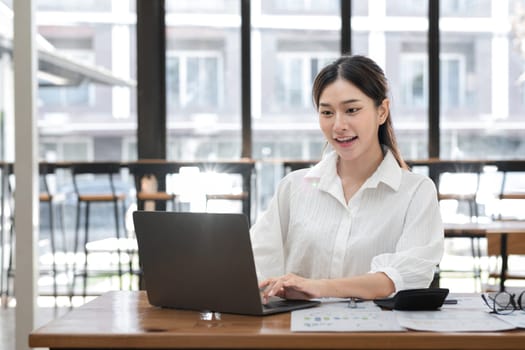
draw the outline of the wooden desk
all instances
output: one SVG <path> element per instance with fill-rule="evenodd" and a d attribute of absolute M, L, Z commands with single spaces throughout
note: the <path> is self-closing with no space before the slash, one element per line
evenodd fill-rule
<path fill-rule="evenodd" d="M 508 248 L 507 244 L 508 234 L 517 234 L 524 235 L 525 239 L 525 221 L 494 221 L 496 222 L 482 223 L 472 223 L 450 224 L 445 224 L 445 237 L 486 237 L 490 235 L 500 235 L 500 254 L 502 258 L 502 263 L 500 275 L 500 290 L 504 290 L 505 277 L 508 269 Z"/>
<path fill-rule="evenodd" d="M 155 308 L 148 304 L 145 292 L 118 291 L 105 294 L 39 329 L 32 332 L 29 337 L 29 346 L 34 347 L 43 347 L 53 349 L 99 349 L 103 348 L 122 349 L 317 349 L 496 349 L 523 349 L 525 342 L 525 330 L 515 330 L 506 332 L 472 333 L 398 332 L 394 333 L 291 333 L 290 328 L 290 313 L 261 317 L 222 314 L 220 320 L 215 319 L 210 321 L 201 319 L 201 314 L 197 312 Z"/>

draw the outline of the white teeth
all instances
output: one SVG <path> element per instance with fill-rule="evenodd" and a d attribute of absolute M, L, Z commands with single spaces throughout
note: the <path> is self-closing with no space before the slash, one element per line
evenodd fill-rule
<path fill-rule="evenodd" d="M 350 137 L 344 138 L 337 138 L 335 139 L 339 142 L 347 142 L 352 140 L 356 137 L 354 136 Z"/>

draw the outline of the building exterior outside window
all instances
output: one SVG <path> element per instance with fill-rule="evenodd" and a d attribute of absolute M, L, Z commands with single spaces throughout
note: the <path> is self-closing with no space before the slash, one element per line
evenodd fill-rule
<path fill-rule="evenodd" d="M 167 113 L 168 128 L 167 143 L 167 158 L 171 160 L 194 160 L 239 159 L 241 151 L 241 105 L 240 96 L 241 92 L 240 39 L 240 2 L 235 0 L 213 1 L 183 1 L 167 0 L 166 8 Z"/>
<path fill-rule="evenodd" d="M 440 37 L 441 159 L 522 158 L 525 153 L 525 90 L 522 75 L 525 67 L 523 54 L 514 46 L 515 36 L 511 24 L 516 14 L 516 5 L 525 5 L 523 0 L 448 0 L 440 2 Z M 251 74 L 253 158 L 259 161 L 260 208 L 264 208 L 282 172 L 274 161 L 281 159 L 320 159 L 324 143 L 310 96 L 312 79 L 325 63 L 340 55 L 340 1 L 270 1 L 254 0 L 250 2 L 252 14 L 252 70 Z M 216 159 L 238 159 L 241 153 L 241 112 L 240 1 L 166 0 L 168 160 Z M 369 55 L 383 67 L 391 85 L 392 115 L 403 154 L 408 159 L 426 158 L 428 146 L 428 57 L 427 53 L 428 5 L 426 1 L 374 0 L 352 0 L 352 53 Z M 38 120 L 41 159 L 54 161 L 81 160 L 136 160 L 136 89 L 80 81 L 74 85 L 40 84 Z M 73 2 L 53 0 L 37 0 L 37 17 L 39 43 L 75 60 L 104 68 L 116 75 L 136 79 L 135 1 L 109 0 Z M 3 159 L 12 161 L 12 110 L 9 106 L 9 88 L 10 62 L 8 51 L 2 49 L 0 63 L 1 84 L 2 141 Z M 2 7 L 9 9 L 12 1 L 0 0 Z M 4 23 L 7 11 L 0 11 L 0 23 Z"/>

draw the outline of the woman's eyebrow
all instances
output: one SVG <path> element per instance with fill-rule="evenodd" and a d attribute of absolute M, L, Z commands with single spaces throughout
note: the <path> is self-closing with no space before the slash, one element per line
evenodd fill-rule
<path fill-rule="evenodd" d="M 350 100 L 345 100 L 339 103 L 341 105 L 349 104 L 350 103 L 358 102 L 361 100 L 357 99 L 348 99 Z M 331 107 L 331 103 L 321 102 L 319 103 L 319 107 Z"/>
<path fill-rule="evenodd" d="M 358 102 L 361 100 L 357 99 L 351 99 L 343 101 L 339 104 L 346 104 L 351 103 Z"/>

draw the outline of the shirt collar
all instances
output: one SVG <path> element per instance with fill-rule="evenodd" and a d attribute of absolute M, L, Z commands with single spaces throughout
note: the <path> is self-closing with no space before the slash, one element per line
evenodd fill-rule
<path fill-rule="evenodd" d="M 365 187 L 377 187 L 380 182 L 381 182 L 388 186 L 395 191 L 399 189 L 401 182 L 402 173 L 402 169 L 397 162 L 397 161 L 391 151 L 387 148 L 385 156 L 383 160 L 377 169 L 372 175 L 365 183 Z"/>
<path fill-rule="evenodd" d="M 335 186 L 340 188 L 340 181 L 337 172 L 337 160 L 338 156 L 335 151 L 331 151 L 318 163 L 307 172 L 304 176 L 305 180 L 317 183 L 319 189 L 329 192 L 337 191 L 336 190 Z M 398 190 L 401 183 L 402 170 L 394 156 L 390 150 L 384 146 L 386 152 L 385 157 L 371 177 L 369 177 L 363 186 L 363 188 L 375 188 L 381 182 L 393 189 L 394 191 Z"/>

